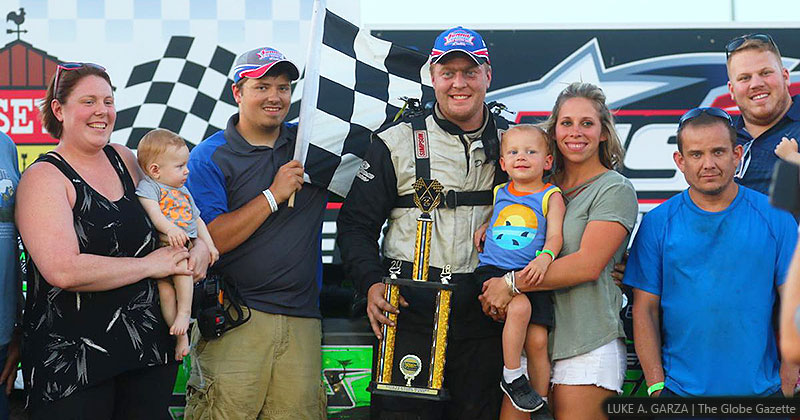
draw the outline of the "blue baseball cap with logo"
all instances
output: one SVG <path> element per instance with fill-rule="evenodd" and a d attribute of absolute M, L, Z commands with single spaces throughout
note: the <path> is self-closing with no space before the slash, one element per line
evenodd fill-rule
<path fill-rule="evenodd" d="M 264 47 L 249 51 L 239 56 L 234 64 L 232 76 L 235 84 L 243 78 L 259 78 L 263 76 L 276 65 L 281 65 L 285 67 L 291 80 L 295 80 L 299 78 L 299 73 L 298 68 L 281 53 L 277 50 L 269 47 Z"/>
<path fill-rule="evenodd" d="M 453 52 L 460 52 L 466 54 L 470 57 L 478 64 L 490 63 L 488 50 L 480 34 L 474 31 L 459 26 L 447 30 L 441 33 L 436 39 L 429 58 L 430 63 L 434 64 L 441 60 L 444 56 Z"/>

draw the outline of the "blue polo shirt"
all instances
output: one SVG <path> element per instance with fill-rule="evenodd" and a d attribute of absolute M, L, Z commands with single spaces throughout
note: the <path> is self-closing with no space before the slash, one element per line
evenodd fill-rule
<path fill-rule="evenodd" d="M 778 159 L 774 152 L 783 137 L 794 138 L 800 141 L 800 101 L 797 100 L 800 95 L 792 97 L 793 103 L 785 115 L 773 126 L 759 136 L 754 140 L 750 150 L 751 156 L 749 166 L 742 179 L 735 179 L 738 184 L 748 187 L 764 194 L 768 194 L 774 166 Z M 745 129 L 743 118 L 739 115 L 734 122 L 737 133 L 737 143 L 743 146 L 753 138 Z"/>
<path fill-rule="evenodd" d="M 320 234 L 323 216 L 327 200 L 327 190 L 305 183 L 301 190 L 296 193 L 295 206 L 289 209 L 285 202 L 259 226 L 251 236 L 236 248 L 222 255 L 212 268 L 229 276 L 235 283 L 240 293 L 249 307 L 266 313 L 321 318 L 319 307 L 321 253 Z M 193 148 L 188 161 L 189 172 L 187 185 L 200 211 L 201 218 L 209 225 L 219 215 L 234 211 L 251 201 L 271 185 L 279 168 L 293 158 L 297 125 L 283 124 L 273 147 L 250 145 L 235 128 L 240 116 L 236 114 L 229 119 L 226 129 L 214 134 Z"/>
<path fill-rule="evenodd" d="M 665 376 L 665 386 L 680 396 L 765 396 L 775 393 L 780 387 L 778 352 L 772 324 L 773 308 L 777 295 L 777 288 L 784 283 L 797 237 L 797 225 L 790 214 L 770 206 L 767 197 L 745 187 L 739 187 L 737 195 L 727 209 L 717 212 L 707 212 L 698 207 L 689 196 L 688 190 L 674 196 L 645 215 L 632 246 L 624 279 L 625 284 L 660 297 L 661 311 L 662 360 Z"/>

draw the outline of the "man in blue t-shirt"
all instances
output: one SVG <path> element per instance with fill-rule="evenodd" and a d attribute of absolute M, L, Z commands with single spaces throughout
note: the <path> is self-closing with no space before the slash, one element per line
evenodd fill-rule
<path fill-rule="evenodd" d="M 17 150 L 11 139 L 0 131 L 0 370 L 0 419 L 7 419 L 9 415 L 9 408 L 7 396 L 12 389 L 16 377 L 18 364 L 21 332 L 14 326 L 18 318 L 21 299 L 21 277 L 18 256 L 19 251 L 17 232 L 14 222 L 14 196 L 20 176 L 17 157 Z"/>
<path fill-rule="evenodd" d="M 731 96 L 742 114 L 733 122 L 737 133 L 737 143 L 743 146 L 743 158 L 736 171 L 735 179 L 738 184 L 746 186 L 762 193 L 768 194 L 773 168 L 778 158 L 775 152 L 776 147 L 784 137 L 791 139 L 800 139 L 800 101 L 797 96 L 791 97 L 789 91 L 790 79 L 788 70 L 783 66 L 779 49 L 770 35 L 757 33 L 745 35 L 733 39 L 726 45 L 727 67 L 729 79 L 728 85 Z"/>
<path fill-rule="evenodd" d="M 651 395 L 708 396 L 764 396 L 780 394 L 779 360 L 772 325 L 773 305 L 784 281 L 797 235 L 797 225 L 790 214 L 771 207 L 766 196 L 733 182 L 734 171 L 743 153 L 729 116 L 718 108 L 695 108 L 681 118 L 677 135 L 678 148 L 673 157 L 689 185 L 688 190 L 676 195 L 645 215 L 633 244 L 623 283 L 635 288 L 633 314 L 636 351 Z"/>

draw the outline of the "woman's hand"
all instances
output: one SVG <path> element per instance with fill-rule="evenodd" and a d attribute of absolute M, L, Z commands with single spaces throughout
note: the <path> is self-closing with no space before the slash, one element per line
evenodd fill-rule
<path fill-rule="evenodd" d="M 482 311 L 488 316 L 497 322 L 504 322 L 506 313 L 505 309 L 498 308 L 493 306 L 488 303 L 486 299 L 483 295 L 479 295 L 478 298 L 480 302 L 482 307 Z"/>
<path fill-rule="evenodd" d="M 504 317 L 505 310 L 512 297 L 508 287 L 504 279 L 500 277 L 494 277 L 487 280 L 483 283 L 482 292 L 479 299 L 484 307 L 484 312 L 495 319 L 493 316 L 503 314 Z M 487 308 L 489 308 L 489 312 L 486 312 Z"/>
<path fill-rule="evenodd" d="M 192 271 L 187 268 L 181 268 L 181 262 L 189 258 L 189 253 L 185 247 L 161 247 L 144 257 L 151 271 L 149 277 L 158 279 L 168 277 L 174 275 L 193 275 Z"/>

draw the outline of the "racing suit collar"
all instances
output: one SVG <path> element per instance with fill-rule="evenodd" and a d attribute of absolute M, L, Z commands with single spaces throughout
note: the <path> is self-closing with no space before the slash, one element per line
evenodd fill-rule
<path fill-rule="evenodd" d="M 455 124 L 446 119 L 440 111 L 437 103 L 434 107 L 434 111 L 432 114 L 436 123 L 443 129 L 451 135 L 464 135 L 472 140 L 480 138 L 487 125 L 490 114 L 485 104 L 483 112 L 484 121 L 482 126 L 476 130 L 472 131 L 465 131 L 463 130 Z"/>

